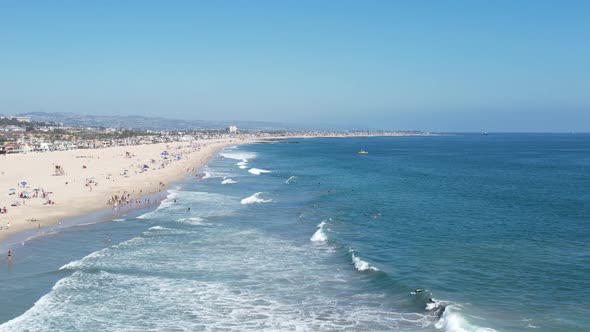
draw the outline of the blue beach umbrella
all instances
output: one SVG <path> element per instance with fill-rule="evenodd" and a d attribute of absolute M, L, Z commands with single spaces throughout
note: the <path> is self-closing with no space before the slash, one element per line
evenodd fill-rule
<path fill-rule="evenodd" d="M 7 190 L 11 191 L 16 191 L 16 189 L 14 188 L 11 188 Z"/>
<path fill-rule="evenodd" d="M 23 181 L 22 180 L 21 185 L 25 186 L 27 183 L 28 182 Z"/>

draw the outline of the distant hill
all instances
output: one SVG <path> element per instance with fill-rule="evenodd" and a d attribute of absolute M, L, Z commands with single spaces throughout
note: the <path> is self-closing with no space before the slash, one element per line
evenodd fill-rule
<path fill-rule="evenodd" d="M 242 129 L 261 130 L 277 130 L 292 129 L 291 126 L 285 124 L 253 121 L 210 121 L 173 119 L 158 117 L 134 116 L 136 115 L 124 116 L 101 116 L 62 112 L 47 113 L 45 112 L 31 112 L 18 114 L 18 116 L 29 116 L 33 121 L 54 122 L 58 122 L 68 126 L 103 127 L 135 129 L 154 130 L 185 130 L 208 129 L 223 129 L 230 125 L 235 125 Z"/>

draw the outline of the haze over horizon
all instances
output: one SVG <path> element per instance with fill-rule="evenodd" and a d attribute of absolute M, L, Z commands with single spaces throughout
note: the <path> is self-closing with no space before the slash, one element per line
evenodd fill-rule
<path fill-rule="evenodd" d="M 144 1 L 58 2 L 20 1 L 0 3 L 0 113 L 10 114 L 36 111 L 115 115 L 139 115 L 200 120 L 249 120 L 309 124 L 320 123 L 343 127 L 437 131 L 486 131 L 590 132 L 590 43 L 590 3 L 584 1 L 488 2 L 449 1 L 445 2 L 337 1 L 167 2 Z"/>

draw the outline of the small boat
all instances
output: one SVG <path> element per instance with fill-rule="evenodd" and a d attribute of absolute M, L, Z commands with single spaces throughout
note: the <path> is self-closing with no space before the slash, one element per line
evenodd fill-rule
<path fill-rule="evenodd" d="M 368 152 L 364 150 L 361 149 L 358 153 L 359 154 L 368 154 Z"/>

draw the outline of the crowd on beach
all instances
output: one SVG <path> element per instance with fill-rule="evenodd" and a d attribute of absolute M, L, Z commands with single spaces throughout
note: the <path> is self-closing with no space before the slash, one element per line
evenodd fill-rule
<path fill-rule="evenodd" d="M 170 167 L 170 165 L 189 160 L 192 154 L 200 151 L 211 143 L 194 142 L 178 142 L 167 144 L 165 148 L 155 153 L 150 151 L 150 155 L 142 154 L 135 151 L 121 151 L 120 157 L 130 160 L 126 163 L 122 164 L 120 173 L 111 169 L 104 173 L 95 173 L 95 164 L 90 160 L 82 166 L 84 172 L 66 173 L 62 163 L 58 166 L 54 163 L 55 173 L 47 175 L 62 177 L 68 191 L 81 186 L 85 189 L 76 194 L 81 198 L 85 197 L 84 191 L 92 192 L 97 190 L 99 182 L 103 182 L 100 191 L 92 194 L 93 198 L 104 195 L 107 204 L 115 214 L 122 214 L 129 209 L 146 207 L 160 202 L 165 196 L 159 193 L 166 188 L 167 183 L 162 180 L 169 178 L 156 176 L 142 177 L 142 173 L 150 173 Z M 61 225 L 61 219 L 46 219 L 55 217 L 46 217 L 43 212 L 20 212 L 13 216 L 9 213 L 10 206 L 20 209 L 30 209 L 34 206 L 57 205 L 53 198 L 54 192 L 43 187 L 48 184 L 36 178 L 36 186 L 23 181 L 17 184 L 16 188 L 7 188 L 9 197 L 14 197 L 14 201 L 5 198 L 4 203 L 9 206 L 0 207 L 0 230 L 6 231 L 10 230 L 14 231 L 22 228 L 21 220 L 38 223 L 37 227 L 40 233 L 42 228 L 41 219 L 48 225 L 53 223 Z M 146 181 L 140 185 L 127 181 L 125 185 L 110 185 L 119 181 L 124 178 L 139 176 L 137 182 Z M 191 166 L 178 169 L 176 174 L 196 172 L 196 167 Z M 85 158 L 93 158 L 100 159 L 99 155 L 86 155 Z M 53 190 L 58 189 L 54 180 L 51 185 Z M 167 172 L 153 174 L 171 174 Z M 82 158 L 77 154 L 74 158 Z M 13 221 L 13 230 L 10 226 Z M 24 228 L 33 228 L 29 226 Z"/>
<path fill-rule="evenodd" d="M 27 190 L 23 190 L 17 193 L 14 188 L 9 189 L 9 196 L 15 196 L 14 202 L 9 205 L 12 207 L 19 207 L 27 205 L 27 201 L 30 200 L 40 198 L 43 200 L 43 205 L 54 205 L 55 201 L 50 198 L 50 195 L 54 193 L 51 191 L 47 191 L 43 188 L 33 188 L 32 192 Z M 30 189 L 30 186 L 26 182 L 22 182 L 17 185 L 18 188 L 25 189 Z M 8 214 L 8 209 L 5 205 L 4 207 L 0 208 L 0 214 Z M 0 229 L 2 229 L 1 225 Z"/>

